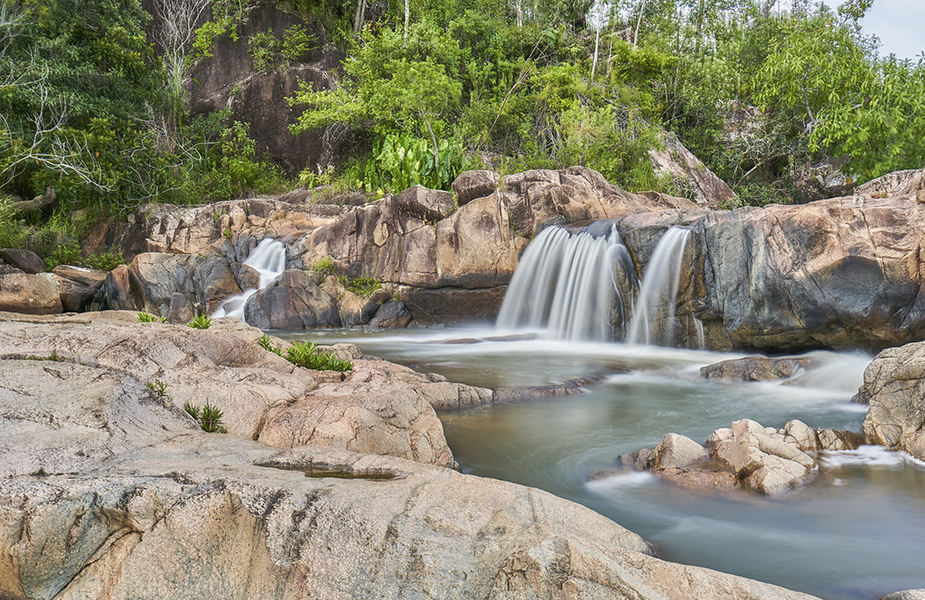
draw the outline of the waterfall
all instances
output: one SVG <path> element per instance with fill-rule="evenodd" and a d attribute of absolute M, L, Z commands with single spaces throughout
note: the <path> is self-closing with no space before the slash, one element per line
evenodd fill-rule
<path fill-rule="evenodd" d="M 550 227 L 542 231 L 526 250 L 508 287 L 496 324 L 498 329 L 520 329 L 545 330 L 548 336 L 559 339 L 593 341 L 610 341 L 621 334 L 627 308 L 624 299 L 631 303 L 631 293 L 622 293 L 638 284 L 631 258 L 614 226 L 606 235 L 596 237 L 585 231 L 573 235 L 562 227 Z"/>
<path fill-rule="evenodd" d="M 249 297 L 259 290 L 264 288 L 285 270 L 286 248 L 281 242 L 266 237 L 258 245 L 244 263 L 258 271 L 259 275 L 259 287 L 247 290 L 241 294 L 228 299 L 212 314 L 212 318 L 227 316 L 232 316 L 244 321 L 244 307 Z"/>
<path fill-rule="evenodd" d="M 677 227 L 671 227 L 662 237 L 656 246 L 642 277 L 642 286 L 635 304 L 635 309 L 628 328 L 627 344 L 649 344 L 672 345 L 674 341 L 674 315 L 683 255 L 690 231 Z"/>

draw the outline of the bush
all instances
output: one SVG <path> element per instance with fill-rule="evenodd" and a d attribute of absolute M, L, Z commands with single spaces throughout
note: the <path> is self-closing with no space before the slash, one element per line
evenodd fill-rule
<path fill-rule="evenodd" d="M 223 425 L 222 421 L 223 417 L 223 413 L 218 407 L 208 403 L 201 408 L 186 402 L 184 405 L 184 409 L 197 423 L 203 431 L 210 433 L 227 433 L 227 429 Z"/>
<path fill-rule="evenodd" d="M 192 319 L 187 325 L 189 327 L 199 329 L 207 329 L 212 325 L 211 316 L 203 314 Z"/>
<path fill-rule="evenodd" d="M 344 372 L 354 369 L 352 363 L 348 360 L 340 359 L 332 354 L 324 353 L 317 353 L 317 343 L 309 342 L 296 341 L 285 353 L 285 358 L 295 365 L 312 370 L 330 370 Z"/>

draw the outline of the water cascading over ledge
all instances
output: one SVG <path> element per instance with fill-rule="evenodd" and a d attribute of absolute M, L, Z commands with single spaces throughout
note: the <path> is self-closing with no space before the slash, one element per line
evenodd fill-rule
<path fill-rule="evenodd" d="M 625 321 L 632 309 L 632 295 L 639 286 L 632 260 L 616 229 L 612 225 L 601 235 L 594 235 L 586 229 L 574 235 L 564 228 L 555 226 L 543 230 L 529 246 L 523 256 L 508 287 L 496 324 L 499 329 L 544 330 L 549 337 L 574 341 L 610 341 L 622 339 Z"/>
<path fill-rule="evenodd" d="M 630 254 L 612 223 L 599 222 L 573 233 L 562 227 L 547 227 L 528 247 L 510 283 L 496 325 L 499 329 L 541 331 L 548 337 L 572 341 L 624 341 L 629 344 L 672 346 L 678 341 L 678 330 L 688 332 L 681 341 L 688 346 L 704 348 L 702 325 L 691 315 L 682 315 L 689 323 L 681 324 L 676 311 L 685 250 L 691 231 L 680 227 L 669 227 L 655 247 L 640 283 Z"/>
<path fill-rule="evenodd" d="M 212 314 L 213 318 L 232 316 L 246 322 L 244 315 L 244 307 L 250 297 L 259 290 L 265 288 L 285 270 L 286 248 L 280 241 L 265 237 L 243 263 L 259 271 L 259 283 L 258 288 L 246 290 L 241 294 L 228 299 Z"/>

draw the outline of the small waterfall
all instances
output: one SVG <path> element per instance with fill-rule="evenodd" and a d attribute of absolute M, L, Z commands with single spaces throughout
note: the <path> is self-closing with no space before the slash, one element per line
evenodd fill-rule
<path fill-rule="evenodd" d="M 632 261 L 616 229 L 611 226 L 608 234 L 597 238 L 586 232 L 571 234 L 561 227 L 550 227 L 542 231 L 526 250 L 510 283 L 496 323 L 498 329 L 545 329 L 548 336 L 559 339 L 593 341 L 610 341 L 622 335 L 622 329 L 628 309 L 624 301 L 631 302 L 631 293 L 620 292 L 638 286 Z"/>
<path fill-rule="evenodd" d="M 642 285 L 629 326 L 626 340 L 627 344 L 647 344 L 672 345 L 674 341 L 674 315 L 683 255 L 691 230 L 671 226 L 662 237 L 656 246 L 642 277 Z"/>
<path fill-rule="evenodd" d="M 212 318 L 232 316 L 244 321 L 244 307 L 249 297 L 259 290 L 264 288 L 285 270 L 286 248 L 281 242 L 266 237 L 258 245 L 244 263 L 258 271 L 259 275 L 259 287 L 247 290 L 241 294 L 228 299 L 213 313 Z"/>

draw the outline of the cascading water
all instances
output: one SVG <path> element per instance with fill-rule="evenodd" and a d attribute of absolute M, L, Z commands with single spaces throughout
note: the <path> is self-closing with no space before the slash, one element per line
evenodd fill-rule
<path fill-rule="evenodd" d="M 228 299 L 213 313 L 212 318 L 227 316 L 232 316 L 244 321 L 244 306 L 251 295 L 270 284 L 273 280 L 281 274 L 285 268 L 286 248 L 281 242 L 266 237 L 258 245 L 244 263 L 258 271 L 259 275 L 259 287 L 247 290 L 241 294 Z"/>
<path fill-rule="evenodd" d="M 629 326 L 626 340 L 627 344 L 647 344 L 672 345 L 674 341 L 674 325 L 673 320 L 680 277 L 682 258 L 691 230 L 671 226 L 660 239 L 643 274 L 642 285 Z"/>
<path fill-rule="evenodd" d="M 561 227 L 550 227 L 542 231 L 527 249 L 511 281 L 496 323 L 498 329 L 518 329 L 545 330 L 547 335 L 558 339 L 592 341 L 611 341 L 621 333 L 631 296 L 620 291 L 638 285 L 632 261 L 616 229 L 612 226 L 606 235 L 595 237 L 586 231 L 573 235 Z"/>

